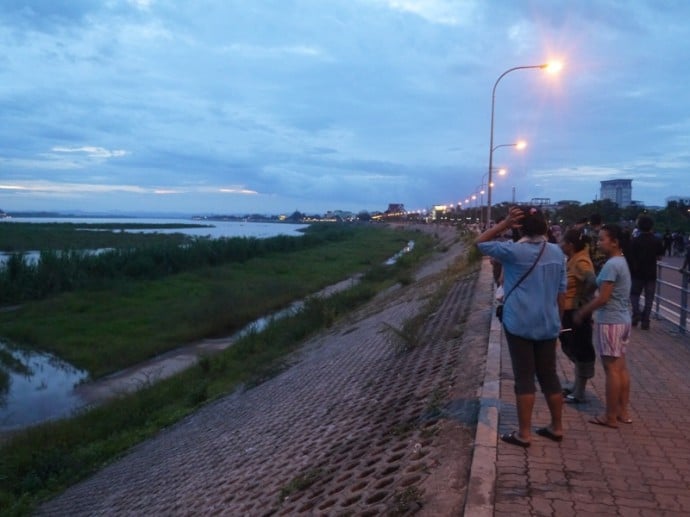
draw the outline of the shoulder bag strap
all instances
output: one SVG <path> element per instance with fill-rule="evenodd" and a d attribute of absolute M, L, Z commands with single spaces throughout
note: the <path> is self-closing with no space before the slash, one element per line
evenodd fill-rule
<path fill-rule="evenodd" d="M 529 269 L 522 276 L 518 281 L 505 296 L 503 301 L 504 305 L 509 296 L 522 282 L 533 270 L 543 254 L 546 244 L 545 240 L 542 245 L 541 249 L 535 261 Z"/>

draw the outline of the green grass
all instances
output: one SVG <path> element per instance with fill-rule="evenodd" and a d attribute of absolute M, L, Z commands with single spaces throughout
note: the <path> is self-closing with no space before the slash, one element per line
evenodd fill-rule
<path fill-rule="evenodd" d="M 169 350 L 203 338 L 230 335 L 252 321 L 357 272 L 372 269 L 371 264 L 379 264 L 402 248 L 413 237 L 423 249 L 426 236 L 409 232 L 395 232 L 375 227 L 360 227 L 344 240 L 328 242 L 317 247 L 299 251 L 275 253 L 244 262 L 205 268 L 152 281 L 122 282 L 111 289 L 78 291 L 64 294 L 45 300 L 27 303 L 19 310 L 0 314 L 2 337 L 18 345 L 48 351 L 87 371 L 96 379 Z"/>
<path fill-rule="evenodd" d="M 155 434 L 206 403 L 232 391 L 240 385 L 253 386 L 276 374 L 285 366 L 286 357 L 315 332 L 331 325 L 339 318 L 374 297 L 377 293 L 396 282 L 398 277 L 406 277 L 431 250 L 431 243 L 421 235 L 417 235 L 415 249 L 392 267 L 371 266 L 360 284 L 326 299 L 318 298 L 309 299 L 302 310 L 296 315 L 272 322 L 264 331 L 251 333 L 217 355 L 204 357 L 197 365 L 173 377 L 159 381 L 134 393 L 114 400 L 68 419 L 46 423 L 18 433 L 0 448 L 0 515 L 24 515 L 30 513 L 37 503 L 56 494 L 125 453 L 130 447 Z M 363 256 L 378 257 L 386 239 L 408 239 L 408 235 L 398 233 L 390 235 L 384 232 L 376 234 L 375 244 L 367 239 L 351 243 L 351 251 L 340 250 L 352 260 L 379 264 L 379 259 L 364 260 Z M 133 301 L 149 290 L 140 291 L 133 285 L 129 293 L 112 293 L 115 298 L 128 294 Z M 323 248 L 321 255 L 336 263 L 341 255 Z M 106 322 L 93 323 L 87 317 L 82 331 L 88 332 L 91 326 L 106 327 Z M 196 285 L 190 281 L 177 295 L 186 295 Z M 91 316 L 91 304 L 85 301 L 80 309 Z M 153 336 L 142 333 L 137 340 L 143 343 Z M 307 268 L 297 258 L 293 258 L 295 268 Z M 299 277 L 296 271 L 288 268 L 285 275 Z M 167 303 L 172 299 L 167 292 L 161 299 Z M 62 312 L 62 318 L 74 322 L 66 313 Z M 147 332 L 164 331 L 152 326 Z M 173 317 L 168 317 L 165 324 L 172 325 Z M 355 248 L 365 249 L 368 253 L 355 252 Z M 59 311 L 61 306 L 57 303 L 52 310 Z M 211 286 L 218 279 L 211 275 Z"/>

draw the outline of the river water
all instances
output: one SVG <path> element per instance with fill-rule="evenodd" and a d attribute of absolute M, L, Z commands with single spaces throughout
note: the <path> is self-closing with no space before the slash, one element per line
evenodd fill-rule
<path fill-rule="evenodd" d="M 49 354 L 14 348 L 0 340 L 0 431 L 7 431 L 21 428 L 53 418 L 65 417 L 85 404 L 74 392 L 74 387 L 88 378 L 88 373 L 78 369 L 56 357 Z M 269 223 L 249 223 L 230 221 L 201 221 L 188 219 L 80 218 L 14 218 L 1 220 L 0 225 L 16 222 L 120 223 L 157 224 L 208 224 L 212 227 L 144 230 L 129 230 L 139 232 L 183 233 L 196 236 L 223 237 L 246 237 L 267 238 L 279 235 L 301 235 L 300 230 L 308 226 L 301 224 Z M 30 259 L 37 260 L 38 252 L 27 254 Z M 0 255 L 0 264 L 4 258 Z"/>

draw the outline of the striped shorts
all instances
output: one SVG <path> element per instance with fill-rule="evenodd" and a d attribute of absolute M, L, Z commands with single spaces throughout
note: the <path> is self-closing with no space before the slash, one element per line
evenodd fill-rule
<path fill-rule="evenodd" d="M 631 332 L 631 323 L 619 324 L 596 323 L 594 327 L 594 344 L 600 356 L 621 357 L 625 355 Z"/>

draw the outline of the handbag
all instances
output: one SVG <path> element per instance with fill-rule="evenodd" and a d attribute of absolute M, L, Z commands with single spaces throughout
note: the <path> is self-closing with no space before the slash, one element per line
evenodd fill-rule
<path fill-rule="evenodd" d="M 496 317 L 502 322 L 503 312 L 503 307 L 505 303 L 510 295 L 534 269 L 543 254 L 546 245 L 546 241 L 544 241 L 541 248 L 539 253 L 535 261 L 532 265 L 522 276 L 518 281 L 505 296 L 502 303 L 501 303 L 496 306 L 495 313 Z"/>

